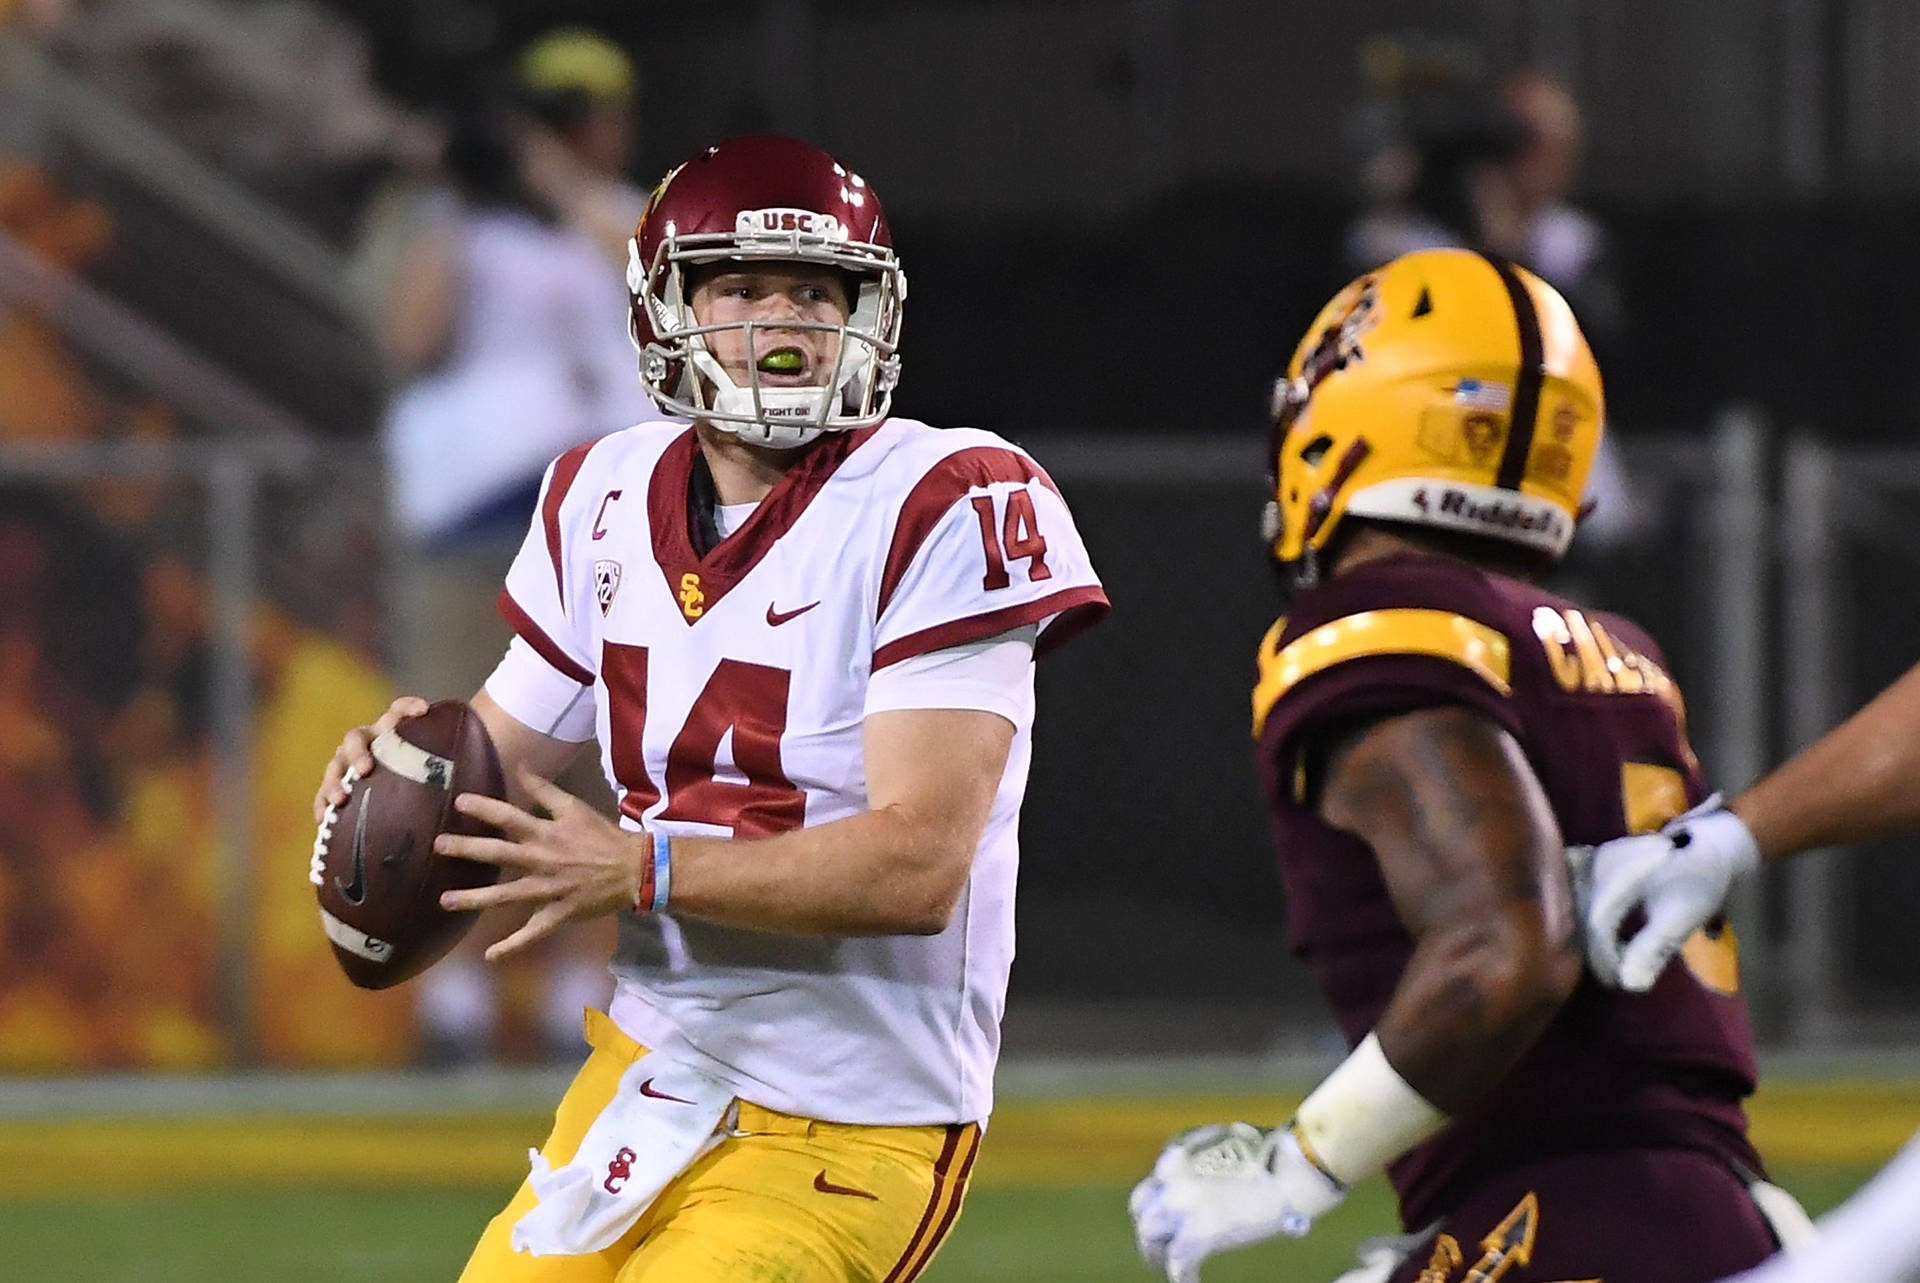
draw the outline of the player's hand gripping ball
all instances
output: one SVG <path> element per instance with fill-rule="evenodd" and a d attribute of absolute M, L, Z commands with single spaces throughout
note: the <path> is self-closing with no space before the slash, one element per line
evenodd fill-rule
<path fill-rule="evenodd" d="M 479 913 L 450 911 L 440 906 L 442 892 L 492 884 L 500 871 L 494 866 L 434 853 L 435 838 L 443 833 L 493 837 L 492 827 L 454 809 L 452 800 L 463 791 L 504 799 L 505 781 L 498 755 L 483 723 L 465 702 L 398 701 L 375 726 L 349 733 L 315 805 L 324 806 L 309 868 L 324 930 L 345 973 L 356 986 L 371 989 L 387 988 L 416 975 L 446 954 L 475 922 Z"/>

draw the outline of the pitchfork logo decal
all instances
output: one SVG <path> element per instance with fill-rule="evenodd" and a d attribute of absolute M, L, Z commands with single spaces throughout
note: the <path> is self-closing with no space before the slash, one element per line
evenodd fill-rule
<path fill-rule="evenodd" d="M 622 568 L 620 562 L 610 559 L 600 559 L 595 562 L 594 569 L 595 597 L 603 617 L 608 613 L 622 579 Z"/>

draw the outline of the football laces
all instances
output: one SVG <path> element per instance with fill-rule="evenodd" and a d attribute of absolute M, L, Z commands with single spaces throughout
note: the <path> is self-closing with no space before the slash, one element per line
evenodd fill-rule
<path fill-rule="evenodd" d="M 338 818 L 340 804 L 330 803 L 325 810 L 313 846 L 310 862 L 309 879 L 311 884 L 318 887 L 324 884 L 324 866 L 334 828 Z M 355 783 L 360 778 L 356 769 L 350 765 L 344 773 L 341 781 L 343 790 L 350 801 Z"/>

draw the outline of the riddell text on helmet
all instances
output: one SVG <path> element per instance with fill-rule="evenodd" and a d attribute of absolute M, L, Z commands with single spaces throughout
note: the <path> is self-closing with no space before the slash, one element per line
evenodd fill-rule
<path fill-rule="evenodd" d="M 1493 527 L 1510 531 L 1547 533 L 1559 538 L 1563 534 L 1566 518 L 1556 510 L 1507 502 L 1477 502 L 1465 492 L 1451 488 L 1443 490 L 1437 505 L 1432 503 L 1423 487 L 1413 495 L 1413 502 L 1423 512 L 1434 512 L 1462 523 Z"/>

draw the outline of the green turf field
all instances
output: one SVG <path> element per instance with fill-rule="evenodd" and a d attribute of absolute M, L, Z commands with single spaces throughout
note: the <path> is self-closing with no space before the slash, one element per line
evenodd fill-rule
<path fill-rule="evenodd" d="M 194 1188 L 103 1196 L 24 1197 L 0 1202 L 0 1279 L 142 1283 L 273 1280 L 277 1283 L 400 1283 L 453 1279 L 480 1227 L 503 1196 L 483 1190 L 367 1186 L 359 1188 Z M 1003 1283 L 1007 1280 L 1150 1280 L 1134 1257 L 1125 1210 L 1126 1184 L 1061 1186 L 986 1186 L 972 1193 L 960 1224 L 924 1279 L 929 1283 Z M 1208 1265 L 1205 1283 L 1326 1283 L 1351 1264 L 1357 1239 L 1393 1226 L 1386 1189 L 1376 1182 L 1324 1221 L 1308 1240 L 1249 1249 Z M 1780 1173 L 1814 1210 L 1833 1204 L 1868 1174 L 1865 1168 L 1810 1167 Z"/>
<path fill-rule="evenodd" d="M 172 1283 L 273 1280 L 277 1283 L 395 1283 L 453 1279 L 474 1238 L 523 1173 L 525 1146 L 539 1139 L 545 1122 L 536 1114 L 324 1120 L 286 1117 L 0 1120 L 0 1280 Z M 1170 1130 L 1193 1121 L 1264 1114 L 1270 1100 L 1242 1095 L 1016 1101 L 1002 1108 L 987 1139 L 964 1217 L 925 1279 L 932 1283 L 1017 1280 L 1143 1280 L 1150 1277 L 1133 1259 L 1125 1195 Z M 1779 1179 L 1817 1212 L 1843 1199 L 1920 1124 L 1920 1084 L 1818 1081 L 1769 1088 L 1755 1105 L 1755 1135 Z M 1357 1240 L 1395 1227 L 1387 1190 L 1378 1180 L 1363 1187 L 1305 1241 L 1253 1248 L 1208 1266 L 1206 1283 L 1326 1283 L 1351 1264 Z"/>

